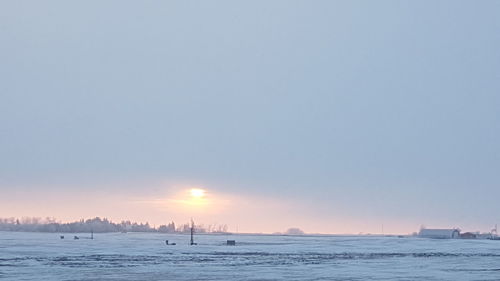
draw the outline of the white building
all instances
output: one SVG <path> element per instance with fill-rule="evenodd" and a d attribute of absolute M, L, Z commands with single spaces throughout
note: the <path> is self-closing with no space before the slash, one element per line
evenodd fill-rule
<path fill-rule="evenodd" d="M 445 239 L 451 239 L 460 238 L 460 230 L 458 229 L 428 229 L 422 228 L 424 229 L 421 229 L 418 235 L 419 237 L 424 238 Z"/>

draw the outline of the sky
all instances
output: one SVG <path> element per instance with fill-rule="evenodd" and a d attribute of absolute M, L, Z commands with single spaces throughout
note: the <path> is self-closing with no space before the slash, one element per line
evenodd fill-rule
<path fill-rule="evenodd" d="M 158 225 L 171 221 L 227 224 L 230 231 L 272 233 L 296 226 L 310 233 L 411 233 L 423 226 L 488 231 L 500 221 L 500 16 L 500 1 L 138 1 L 0 1 L 0 217 L 54 217 L 62 221 L 99 216 L 115 220 L 130 219 Z M 192 205 L 189 189 L 205 189 L 203 200 Z"/>

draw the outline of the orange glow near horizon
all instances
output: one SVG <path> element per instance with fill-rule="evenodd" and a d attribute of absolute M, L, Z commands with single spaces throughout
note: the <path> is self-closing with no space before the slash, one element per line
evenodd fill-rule
<path fill-rule="evenodd" d="M 163 186 L 157 189 L 162 191 L 149 194 L 119 192 L 104 189 L 89 191 L 83 189 L 75 190 L 21 190 L 12 188 L 0 200 L 0 218 L 16 217 L 20 219 L 24 217 L 53 217 L 58 221 L 69 222 L 96 217 L 107 218 L 115 222 L 126 220 L 149 223 L 158 226 L 173 221 L 177 224 L 189 222 L 192 217 L 197 224 L 227 224 L 230 231 L 267 233 L 282 232 L 291 227 L 297 227 L 308 233 L 333 233 L 340 234 L 381 233 L 381 223 L 368 216 L 348 216 L 340 213 L 315 213 L 309 211 L 314 207 L 310 202 L 259 195 L 223 192 L 214 187 L 208 187 L 197 185 L 183 185 L 179 186 Z M 419 222 L 394 218 L 384 218 L 384 233 L 406 234 L 418 230 Z M 469 229 L 480 229 L 481 225 L 463 225 Z M 437 221 L 428 222 L 437 225 L 446 225 L 446 221 Z"/>

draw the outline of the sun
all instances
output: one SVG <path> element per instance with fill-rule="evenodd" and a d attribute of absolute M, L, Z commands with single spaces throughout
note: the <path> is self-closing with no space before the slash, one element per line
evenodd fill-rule
<path fill-rule="evenodd" d="M 194 189 L 190 189 L 190 194 L 192 198 L 199 199 L 203 198 L 205 195 L 205 190 L 196 188 L 192 188 Z"/>

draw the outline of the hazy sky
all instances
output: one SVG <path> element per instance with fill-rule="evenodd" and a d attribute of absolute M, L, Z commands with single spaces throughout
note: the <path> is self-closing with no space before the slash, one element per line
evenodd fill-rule
<path fill-rule="evenodd" d="M 380 232 L 383 223 L 386 232 L 412 232 L 423 224 L 430 227 L 461 227 L 467 230 L 489 230 L 500 218 L 500 1 L 179 1 L 0 1 L 0 217 L 21 216 L 51 216 L 64 220 L 95 216 L 165 223 L 173 219 L 182 223 L 192 217 L 203 223 L 228 223 L 231 230 L 274 232 L 297 226 L 308 232 Z M 175 204 L 190 187 L 206 188 L 210 205 L 187 209 Z"/>

